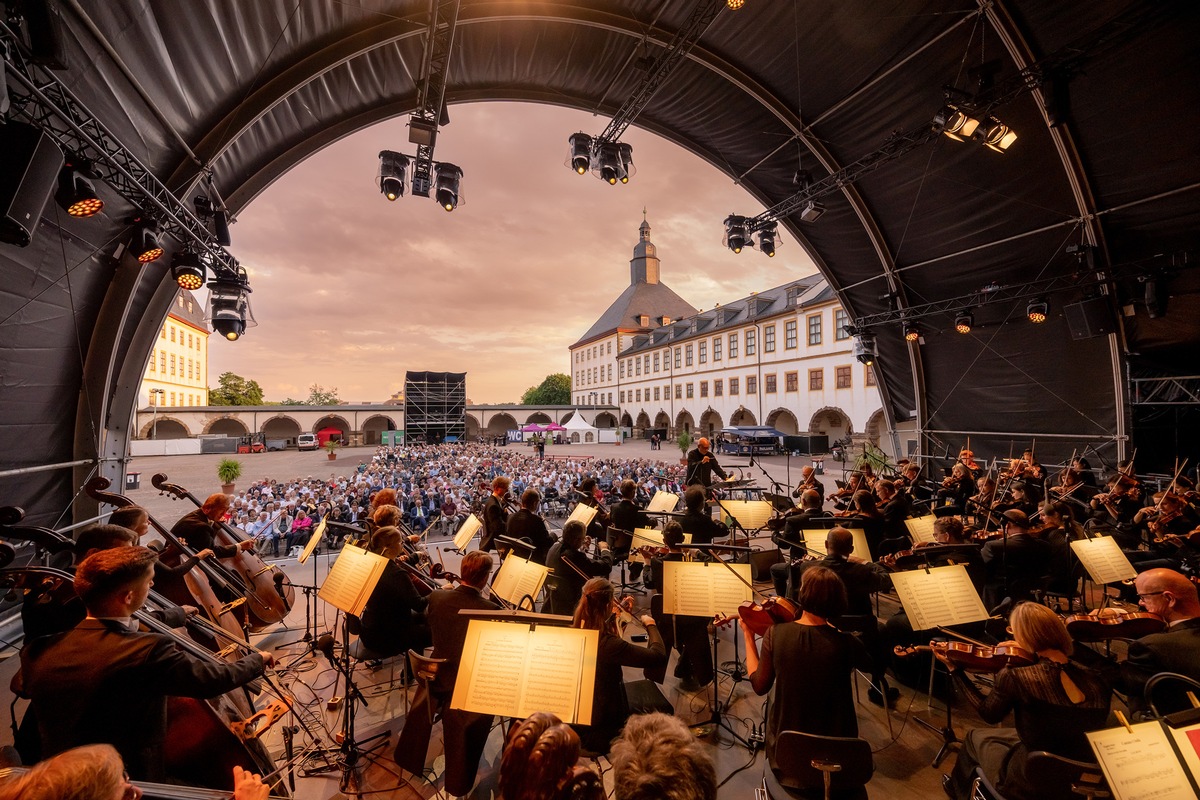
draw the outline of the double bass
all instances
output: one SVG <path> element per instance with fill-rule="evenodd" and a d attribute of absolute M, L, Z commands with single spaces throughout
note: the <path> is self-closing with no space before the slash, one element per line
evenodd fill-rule
<path fill-rule="evenodd" d="M 236 555 L 220 561 L 239 577 L 245 588 L 247 601 L 246 606 L 251 618 L 251 629 L 259 629 L 283 620 L 294 604 L 295 590 L 285 573 L 276 566 L 267 564 L 252 551 L 239 549 Z M 165 473 L 157 473 L 151 479 L 152 485 L 161 492 L 169 494 L 177 499 L 187 498 L 199 509 L 203 504 L 188 491 L 177 485 L 170 483 Z M 217 543 L 235 546 L 247 539 L 246 535 L 221 520 L 216 538 Z"/>

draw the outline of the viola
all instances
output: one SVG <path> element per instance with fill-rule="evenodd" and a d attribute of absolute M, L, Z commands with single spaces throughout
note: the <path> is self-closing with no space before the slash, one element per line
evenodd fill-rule
<path fill-rule="evenodd" d="M 763 636 L 769 628 L 776 624 L 792 622 L 799 616 L 799 609 L 797 605 L 786 598 L 778 597 L 768 597 L 760 604 L 753 601 L 745 601 L 738 607 L 738 615 L 742 622 L 756 635 Z"/>
<path fill-rule="evenodd" d="M 1035 655 L 1022 648 L 1014 642 L 1003 642 L 994 646 L 977 645 L 965 642 L 931 642 L 929 646 L 894 647 L 895 656 L 903 658 L 912 656 L 920 652 L 931 652 L 944 657 L 956 666 L 971 672 L 994 673 L 1005 667 L 1026 666 L 1032 665 L 1036 660 Z"/>
<path fill-rule="evenodd" d="M 1108 641 L 1114 639 L 1135 639 L 1161 631 L 1167 627 L 1166 621 L 1158 615 L 1141 611 L 1128 611 L 1123 609 L 1108 608 L 1096 610 L 1087 614 L 1079 614 L 1068 616 L 1065 621 L 1068 632 L 1075 641 L 1086 642 Z"/>

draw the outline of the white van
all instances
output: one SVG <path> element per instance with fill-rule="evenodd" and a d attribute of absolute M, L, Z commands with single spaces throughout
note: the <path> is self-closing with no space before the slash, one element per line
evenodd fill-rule
<path fill-rule="evenodd" d="M 301 433 L 297 438 L 298 450 L 302 451 L 309 450 L 316 450 L 319 446 L 317 438 L 315 434 L 307 433 Z"/>

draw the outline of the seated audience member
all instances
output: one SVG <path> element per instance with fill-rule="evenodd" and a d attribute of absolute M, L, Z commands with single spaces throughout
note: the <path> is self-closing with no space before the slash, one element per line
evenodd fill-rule
<path fill-rule="evenodd" d="M 717 796 L 717 777 L 712 758 L 680 719 L 666 714 L 653 713 L 630 717 L 620 736 L 613 744 L 610 759 L 613 767 L 615 800 L 715 800 Z"/>
<path fill-rule="evenodd" d="M 554 715 L 546 712 L 537 712 L 509 730 L 501 761 L 498 796 L 503 800 L 605 800 L 603 781 L 599 774 L 577 763 L 580 755 L 580 741 L 575 731 Z"/>

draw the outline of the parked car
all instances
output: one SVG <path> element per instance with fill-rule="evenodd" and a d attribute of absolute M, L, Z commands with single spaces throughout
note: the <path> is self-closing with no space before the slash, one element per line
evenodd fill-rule
<path fill-rule="evenodd" d="M 298 450 L 302 451 L 309 450 L 317 450 L 319 447 L 319 443 L 315 434 L 307 433 L 309 434 L 300 434 L 297 438 L 297 442 Z"/>

